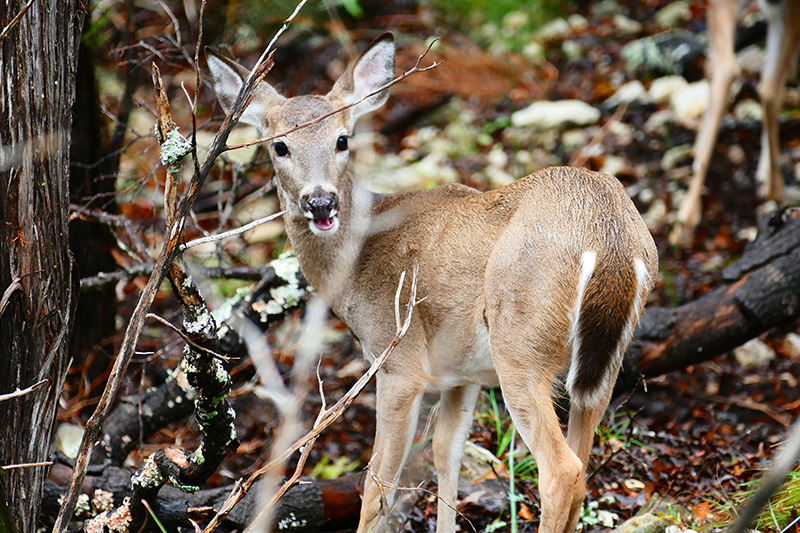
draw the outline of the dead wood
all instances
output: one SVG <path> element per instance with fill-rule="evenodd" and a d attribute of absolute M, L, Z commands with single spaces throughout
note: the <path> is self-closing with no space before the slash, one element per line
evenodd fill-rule
<path fill-rule="evenodd" d="M 800 210 L 779 211 L 763 224 L 759 236 L 746 250 L 742 258 L 722 271 L 723 284 L 699 299 L 676 308 L 653 307 L 646 310 L 634 335 L 634 339 L 626 354 L 624 366 L 617 384 L 617 393 L 632 389 L 640 375 L 653 377 L 706 361 L 735 348 L 770 329 L 791 324 L 800 316 Z"/>

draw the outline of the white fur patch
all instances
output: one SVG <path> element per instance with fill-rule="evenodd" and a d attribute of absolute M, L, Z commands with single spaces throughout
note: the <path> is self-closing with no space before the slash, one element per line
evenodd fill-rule
<path fill-rule="evenodd" d="M 587 286 L 596 266 L 596 252 L 592 251 L 587 251 L 581 256 L 580 267 L 580 275 L 577 289 L 577 297 L 570 316 L 570 332 L 569 339 L 572 346 L 571 357 L 571 363 L 566 382 L 566 387 L 571 396 L 577 374 L 579 363 L 578 359 L 581 340 L 579 336 L 579 329 L 581 308 L 586 286 Z"/>
<path fill-rule="evenodd" d="M 634 264 L 637 285 L 634 300 L 626 324 L 618 341 L 611 364 L 607 366 L 602 376 L 599 377 L 597 386 L 586 394 L 573 394 L 571 383 L 568 378 L 567 388 L 573 401 L 588 406 L 597 405 L 603 400 L 614 385 L 612 377 L 624 357 L 624 352 L 632 336 L 634 328 L 643 309 L 643 296 L 649 284 L 649 274 L 646 266 L 641 259 L 635 258 Z M 573 351 L 573 365 L 577 353 Z M 573 376 L 573 368 L 571 366 L 569 376 Z"/>

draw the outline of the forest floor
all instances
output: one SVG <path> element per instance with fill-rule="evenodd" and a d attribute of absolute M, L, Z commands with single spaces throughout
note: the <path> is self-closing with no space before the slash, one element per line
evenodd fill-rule
<path fill-rule="evenodd" d="M 740 51 L 744 74 L 725 116 L 707 182 L 702 223 L 692 246 L 673 248 L 666 242 L 691 171 L 691 149 L 704 107 L 705 1 L 602 2 L 572 5 L 546 27 L 530 30 L 530 14 L 520 10 L 497 20 L 464 26 L 433 8 L 397 0 L 354 19 L 325 23 L 325 38 L 308 39 L 310 23 L 287 34 L 276 55 L 276 67 L 269 76 L 287 95 L 325 91 L 344 66 L 341 49 L 390 29 L 398 34 L 398 71 L 410 68 L 434 35 L 442 38 L 426 60 L 445 60 L 437 69 L 412 76 L 394 88 L 392 98 L 353 139 L 360 171 L 376 189 L 423 188 L 455 180 L 484 190 L 552 164 L 572 164 L 612 173 L 620 179 L 643 214 L 660 253 L 660 276 L 648 305 L 675 306 L 694 300 L 720 284 L 719 271 L 738 257 L 754 234 L 761 207 L 753 180 L 760 151 L 760 123 L 757 118 L 758 42 Z M 681 527 L 697 529 L 718 526 L 728 520 L 800 411 L 800 339 L 797 324 L 766 334 L 745 350 L 640 383 L 635 392 L 615 400 L 600 429 L 592 457 L 584 531 L 597 531 L 631 518 L 656 494 L 686 511 Z M 470 439 L 499 460 L 490 473 L 463 473 L 460 530 L 489 531 L 511 521 L 507 491 L 512 470 L 508 461 L 514 441 L 514 490 L 524 498 L 517 505 L 518 531 L 535 531 L 538 526 L 536 475 L 520 439 L 514 439 L 499 390 L 484 390 Z M 248 360 L 235 366 L 233 400 L 241 446 L 211 481 L 221 487 L 259 468 L 268 458 L 278 415 L 270 403 L 253 394 L 255 369 Z M 364 468 L 369 460 L 374 426 L 374 382 L 334 426 L 323 434 L 308 459 L 306 474 L 329 476 Z M 157 153 L 147 132 L 153 127 L 145 106 L 132 114 L 131 130 L 141 132 L 135 147 L 124 153 L 118 183 L 129 187 L 117 197 L 121 212 L 130 218 L 154 248 L 162 237 L 152 218 L 158 179 L 151 179 Z M 366 369 L 356 340 L 332 317 L 319 370 L 328 402 L 339 398 Z M 127 393 L 159 382 L 181 357 L 178 342 L 165 343 L 166 332 L 150 330 L 138 348 L 158 355 L 152 363 L 133 365 Z M 781 121 L 782 165 L 789 185 L 796 188 L 800 164 L 800 90 L 790 87 Z M 435 490 L 427 421 L 435 412 L 436 397 L 427 400 L 407 484 Z M 268 164 L 257 165 L 242 188 L 244 199 L 233 218 L 246 222 L 276 207 L 274 196 L 257 195 L 272 174 Z M 269 260 L 286 247 L 277 223 L 239 243 L 230 256 L 252 264 Z M 400 508 L 399 529 L 406 531 L 435 531 L 435 501 L 427 491 L 414 491 Z M 200 435 L 192 422 L 163 429 L 128 458 L 134 466 L 160 446 L 174 444 L 193 449 Z M 62 421 L 81 424 L 102 380 L 87 388 L 77 366 L 68 385 Z M 288 377 L 291 373 L 302 312 L 268 334 L 279 368 Z M 534 101 L 580 100 L 569 118 L 558 120 L 553 109 L 545 111 L 552 124 L 529 123 L 523 111 Z M 216 211 L 215 193 L 209 193 L 203 209 L 197 208 L 196 225 L 213 227 Z M 120 285 L 120 316 L 127 317 L 141 280 Z M 314 387 L 303 417 L 310 426 L 322 404 Z M 170 83 L 177 103 L 179 82 L 194 79 L 177 68 Z M 250 65 L 255 57 L 242 38 L 233 49 Z M 208 90 L 200 102 L 207 121 L 216 107 Z M 169 315 L 174 306 L 166 292 L 155 308 Z M 191 121 L 178 108 L 175 119 L 187 129 Z M 207 266 L 214 258 L 197 254 L 190 260 Z M 152 91 L 145 86 L 136 95 L 149 102 Z M 656 60 L 641 51 L 653 49 L 662 55 Z M 223 189 L 229 185 L 229 174 L 219 181 Z M 224 296 L 231 288 L 211 288 Z M 775 531 L 774 525 L 763 523 L 762 530 Z"/>

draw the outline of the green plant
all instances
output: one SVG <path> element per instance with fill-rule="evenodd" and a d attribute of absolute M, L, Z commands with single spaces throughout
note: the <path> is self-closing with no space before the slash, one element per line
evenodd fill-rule
<path fill-rule="evenodd" d="M 318 479 L 337 479 L 343 474 L 355 471 L 361 465 L 359 460 L 350 462 L 347 457 L 340 457 L 334 461 L 328 456 L 324 456 L 313 468 L 309 475 Z"/>
<path fill-rule="evenodd" d="M 800 508 L 800 466 L 789 474 L 778 492 L 773 495 L 768 504 L 758 516 L 753 528 L 763 532 L 784 533 L 800 521 L 800 516 L 797 512 Z M 744 505 L 760 486 L 759 480 L 747 482 L 748 490 L 738 495 L 735 499 L 738 505 Z"/>

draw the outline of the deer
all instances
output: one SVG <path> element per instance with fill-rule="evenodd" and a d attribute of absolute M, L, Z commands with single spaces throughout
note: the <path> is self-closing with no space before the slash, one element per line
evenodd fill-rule
<path fill-rule="evenodd" d="M 373 360 L 393 338 L 397 327 L 393 307 L 400 273 L 418 268 L 418 297 L 407 332 L 376 376 L 376 432 L 371 466 L 374 476 L 365 480 L 358 532 L 385 529 L 397 484 L 414 439 L 423 393 L 438 393 L 441 399 L 431 447 L 438 479 L 437 533 L 455 532 L 457 488 L 462 456 L 481 386 L 499 386 L 516 428 L 539 465 L 542 533 L 571 533 L 576 527 L 586 490 L 586 472 L 594 434 L 609 403 L 621 360 L 657 276 L 657 251 L 652 237 L 622 185 L 612 176 L 579 168 L 557 167 L 543 169 L 500 189 L 482 192 L 461 184 L 449 184 L 422 191 L 380 194 L 367 190 L 355 179 L 348 148 L 356 119 L 384 105 L 390 89 L 380 90 L 395 76 L 395 44 L 391 32 L 376 39 L 341 75 L 327 94 L 284 97 L 266 82 L 261 82 L 240 120 L 277 139 L 269 145 L 287 236 L 307 280 L 360 341 L 364 356 Z M 224 111 L 228 112 L 250 70 L 210 49 L 206 52 L 214 89 Z M 567 435 L 563 433 L 554 404 L 554 394 L 562 380 L 571 399 Z M 355 106 L 286 135 L 279 134 L 355 101 Z"/>
<path fill-rule="evenodd" d="M 707 19 L 710 50 L 707 72 L 710 82 L 710 98 L 694 146 L 693 175 L 678 212 L 676 225 L 668 238 L 673 245 L 689 244 L 702 217 L 701 195 L 716 142 L 723 112 L 727 106 L 730 86 L 741 74 L 734 52 L 734 39 L 740 0 L 709 0 Z M 759 5 L 766 16 L 768 25 L 765 56 L 758 91 L 761 99 L 762 117 L 761 151 L 756 172 L 756 181 L 760 184 L 758 193 L 762 198 L 780 203 L 784 201 L 784 179 L 778 162 L 780 151 L 778 115 L 784 99 L 785 86 L 792 72 L 800 47 L 800 0 L 759 0 Z"/>

